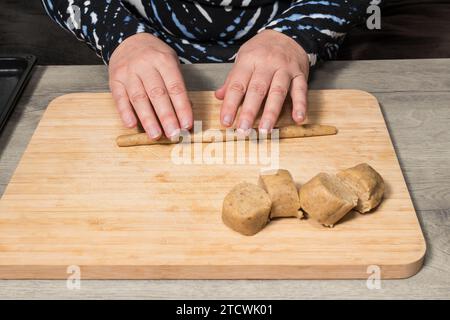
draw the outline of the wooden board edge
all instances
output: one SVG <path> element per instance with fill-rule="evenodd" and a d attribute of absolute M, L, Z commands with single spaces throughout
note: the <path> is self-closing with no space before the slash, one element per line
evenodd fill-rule
<path fill-rule="evenodd" d="M 149 280 L 154 279 L 177 280 L 325 280 L 368 279 L 371 275 L 375 276 L 373 265 L 351 265 L 347 266 L 337 265 L 307 266 L 290 266 L 282 265 L 260 266 L 256 265 L 242 266 L 220 266 L 216 265 L 206 266 L 181 265 L 177 266 L 129 266 L 125 265 L 107 266 L 77 266 L 69 268 L 68 266 L 6 266 L 0 266 L 0 280 L 67 280 L 79 274 L 81 280 Z M 419 259 L 408 264 L 392 265 L 380 265 L 379 274 L 381 279 L 404 279 L 414 276 L 422 269 L 425 253 Z"/>
<path fill-rule="evenodd" d="M 110 96 L 112 100 L 112 96 L 111 92 L 107 91 L 102 91 L 104 92 L 74 92 L 61 95 L 56 97 L 52 100 L 49 103 L 47 107 L 44 112 L 40 121 L 46 116 L 46 113 L 53 109 L 53 108 L 64 105 L 66 100 L 70 101 L 71 100 L 83 98 L 84 99 L 89 97 L 93 95 L 96 96 Z"/>

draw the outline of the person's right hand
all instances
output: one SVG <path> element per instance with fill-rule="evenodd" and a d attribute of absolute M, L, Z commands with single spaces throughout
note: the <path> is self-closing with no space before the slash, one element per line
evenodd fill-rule
<path fill-rule="evenodd" d="M 193 122 L 193 116 L 191 106 L 180 70 L 178 57 L 173 49 L 153 35 L 145 33 L 139 33 L 128 38 L 115 49 L 111 57 L 109 65 L 109 83 L 111 91 L 121 117 L 125 126 L 131 128 L 137 126 L 137 120 L 133 109 L 134 109 L 144 129 L 152 140 L 158 139 L 162 136 L 161 124 L 166 136 L 170 138 L 179 135 L 181 129 L 191 129 Z"/>

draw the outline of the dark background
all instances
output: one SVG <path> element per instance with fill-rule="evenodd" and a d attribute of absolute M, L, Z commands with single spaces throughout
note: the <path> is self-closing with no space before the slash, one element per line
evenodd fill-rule
<path fill-rule="evenodd" d="M 450 58 L 450 0 L 441 1 L 431 0 L 384 0 L 385 4 L 382 8 L 381 30 L 374 31 L 368 30 L 363 26 L 355 29 L 347 36 L 338 59 L 394 59 L 417 58 Z M 62 29 L 47 16 L 39 0 L 0 0 L 0 54 L 9 55 L 21 53 L 33 54 L 37 56 L 39 64 L 102 64 L 101 60 L 85 45 L 77 40 L 70 34 Z"/>

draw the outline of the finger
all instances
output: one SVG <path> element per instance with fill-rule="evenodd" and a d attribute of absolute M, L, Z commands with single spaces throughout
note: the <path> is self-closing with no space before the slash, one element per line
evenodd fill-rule
<path fill-rule="evenodd" d="M 223 100 L 225 97 L 226 90 L 229 82 L 230 76 L 231 73 L 229 73 L 226 78 L 223 84 L 220 88 L 215 91 L 215 97 L 220 100 Z"/>
<path fill-rule="evenodd" d="M 147 95 L 147 94 L 143 85 L 139 78 L 137 76 L 133 76 L 128 80 L 127 85 L 127 92 L 131 102 L 141 122 L 142 126 L 152 140 L 158 139 L 161 136 L 162 132 L 157 119 Z"/>
<path fill-rule="evenodd" d="M 255 119 L 267 93 L 271 83 L 273 75 L 273 71 L 263 70 L 260 71 L 256 70 L 253 74 L 249 83 L 248 87 L 239 117 L 238 122 L 238 129 L 241 133 L 248 134 L 253 125 Z"/>
<path fill-rule="evenodd" d="M 229 76 L 229 82 L 228 82 L 220 114 L 221 122 L 224 126 L 228 127 L 232 125 L 234 121 L 238 107 L 239 107 L 245 94 L 247 86 L 250 80 L 252 73 L 251 69 L 240 64 L 235 64 Z"/>
<path fill-rule="evenodd" d="M 179 68 L 179 63 L 175 60 L 173 60 L 173 63 L 166 64 L 159 69 L 158 70 L 166 88 L 168 93 L 180 125 L 184 129 L 188 130 L 192 127 L 193 123 L 193 116 L 191 104 L 187 94 L 187 92 L 183 78 Z"/>
<path fill-rule="evenodd" d="M 291 76 L 287 72 L 277 71 L 274 76 L 267 97 L 264 109 L 259 126 L 260 131 L 267 133 L 271 131 L 275 125 L 277 121 L 281 111 L 290 86 L 291 80 Z"/>
<path fill-rule="evenodd" d="M 180 131 L 178 120 L 163 80 L 159 72 L 155 69 L 145 71 L 145 77 L 141 79 L 148 96 L 153 107 L 167 137 L 171 138 L 179 135 Z"/>
<path fill-rule="evenodd" d="M 297 76 L 292 80 L 291 85 L 290 93 L 292 100 L 292 116 L 293 120 L 297 123 L 301 123 L 305 120 L 306 116 L 307 106 L 307 82 L 303 74 Z"/>
<path fill-rule="evenodd" d="M 137 120 L 135 115 L 124 85 L 120 82 L 113 79 L 110 83 L 110 87 L 112 95 L 121 118 L 125 126 L 129 128 L 134 128 L 137 124 Z"/>
<path fill-rule="evenodd" d="M 226 77 L 226 78 L 223 84 L 220 88 L 215 91 L 215 95 L 217 99 L 222 100 L 224 100 L 226 92 L 232 73 L 231 70 Z"/>
<path fill-rule="evenodd" d="M 215 97 L 220 100 L 223 100 L 225 96 L 226 88 L 226 81 L 220 88 L 215 91 Z"/>

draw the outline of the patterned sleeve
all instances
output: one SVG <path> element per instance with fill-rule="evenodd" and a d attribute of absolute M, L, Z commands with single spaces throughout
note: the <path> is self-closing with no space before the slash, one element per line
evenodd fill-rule
<path fill-rule="evenodd" d="M 75 35 L 80 40 L 88 44 L 102 58 L 105 63 L 108 63 L 112 53 L 118 45 L 128 37 L 141 32 L 146 32 L 157 35 L 155 30 L 142 22 L 125 7 L 121 0 L 41 0 L 49 16 L 62 27 Z"/>
<path fill-rule="evenodd" d="M 336 55 L 340 45 L 348 31 L 357 24 L 362 23 L 366 15 L 366 10 L 369 5 L 370 0 L 296 0 L 292 6 L 277 16 L 263 28 L 260 31 L 267 29 L 271 29 L 288 35 L 299 43 L 308 54 L 310 65 L 313 66 L 319 58 L 324 60 L 333 59 Z"/>

